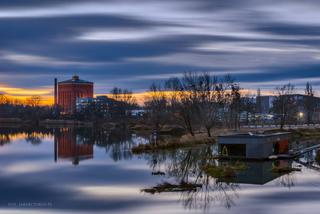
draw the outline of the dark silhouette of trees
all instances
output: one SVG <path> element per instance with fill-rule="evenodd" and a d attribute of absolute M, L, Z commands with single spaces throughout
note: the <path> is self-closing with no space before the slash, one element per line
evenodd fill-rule
<path fill-rule="evenodd" d="M 167 99 L 165 93 L 161 87 L 162 86 L 158 86 L 153 83 L 150 88 L 149 92 L 149 96 L 146 99 L 145 104 L 145 108 L 147 109 L 149 117 L 150 123 L 152 124 L 153 130 L 154 130 L 158 133 L 163 126 L 164 125 L 165 125 L 168 119 L 168 104 Z"/>
<path fill-rule="evenodd" d="M 34 96 L 27 98 L 25 103 L 22 102 L 15 99 L 8 98 L 7 96 L 2 94 L 1 96 L 0 94 L 0 118 L 20 118 L 26 120 L 37 121 L 41 119 L 55 118 L 54 117 L 54 108 L 51 106 L 42 106 L 41 103 L 43 99 L 39 96 Z"/>
<path fill-rule="evenodd" d="M 280 129 L 283 129 L 284 127 L 288 122 L 291 118 L 289 118 L 293 115 L 296 115 L 296 110 L 295 99 L 293 95 L 294 91 L 294 85 L 293 85 L 289 83 L 282 86 L 276 88 L 276 91 L 277 95 L 273 103 L 273 109 L 277 116 L 279 117 Z"/>
<path fill-rule="evenodd" d="M 308 82 L 307 82 L 305 90 L 305 94 L 306 96 L 304 100 L 304 106 L 306 114 L 306 118 L 307 124 L 310 124 L 312 121 L 313 115 L 315 108 L 314 92 L 312 85 Z"/>
<path fill-rule="evenodd" d="M 33 95 L 35 96 L 32 96 L 26 99 L 26 105 L 33 107 L 35 107 L 39 106 L 42 102 L 43 101 L 42 97 L 38 95 Z"/>
<path fill-rule="evenodd" d="M 146 103 L 146 108 L 149 112 L 149 118 L 154 124 L 158 124 L 156 129 L 159 129 L 159 123 L 164 124 L 167 122 L 172 122 L 181 125 L 194 137 L 196 130 L 205 130 L 209 138 L 211 137 L 213 129 L 222 125 L 223 121 L 230 127 L 238 129 L 240 125 L 239 121 L 240 117 L 241 101 L 240 86 L 229 76 L 221 78 L 205 73 L 200 74 L 189 72 L 183 74 L 183 78 L 170 78 L 165 83 L 163 89 L 159 86 L 152 85 L 150 90 L 151 98 L 153 98 Z"/>

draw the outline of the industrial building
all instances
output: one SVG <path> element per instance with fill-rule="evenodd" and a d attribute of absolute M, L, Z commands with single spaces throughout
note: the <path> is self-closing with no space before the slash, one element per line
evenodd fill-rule
<path fill-rule="evenodd" d="M 62 114 L 72 114 L 76 112 L 76 104 L 77 98 L 93 98 L 94 91 L 93 90 L 94 85 L 93 82 L 91 82 L 79 79 L 78 75 L 73 75 L 72 79 L 59 82 L 55 79 L 55 93 L 54 91 L 55 99 L 54 97 L 55 102 L 55 106 L 59 106 L 60 109 Z"/>

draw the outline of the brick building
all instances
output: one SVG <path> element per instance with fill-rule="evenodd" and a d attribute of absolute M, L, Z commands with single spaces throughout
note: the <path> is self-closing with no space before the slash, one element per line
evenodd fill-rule
<path fill-rule="evenodd" d="M 62 81 L 57 83 L 57 92 L 58 98 L 54 98 L 57 100 L 57 104 L 61 109 L 61 113 L 64 114 L 71 114 L 75 113 L 76 109 L 76 102 L 77 98 L 92 98 L 93 96 L 93 82 L 91 82 L 79 79 L 79 77 L 75 75 L 70 80 Z"/>

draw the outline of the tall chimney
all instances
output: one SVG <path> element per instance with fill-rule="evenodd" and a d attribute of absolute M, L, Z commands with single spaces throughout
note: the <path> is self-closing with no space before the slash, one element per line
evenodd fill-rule
<path fill-rule="evenodd" d="M 56 108 L 57 104 L 57 78 L 55 78 L 54 81 L 54 105 Z"/>

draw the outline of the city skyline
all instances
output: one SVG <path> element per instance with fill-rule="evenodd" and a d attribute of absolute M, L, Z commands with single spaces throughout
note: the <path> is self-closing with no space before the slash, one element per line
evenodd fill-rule
<path fill-rule="evenodd" d="M 153 81 L 160 81 L 173 76 L 181 76 L 185 71 L 200 72 L 208 72 L 218 75 L 232 74 L 243 88 L 250 89 L 255 92 L 259 86 L 263 91 L 269 91 L 282 84 L 290 82 L 302 91 L 306 82 L 310 82 L 318 90 L 320 80 L 318 72 L 320 55 L 318 49 L 319 43 L 319 2 L 312 0 L 302 2 L 298 1 L 259 1 L 245 0 L 240 3 L 232 1 L 210 1 L 206 0 L 194 1 L 136 1 L 133 5 L 132 0 L 112 1 L 95 1 L 81 0 L 69 2 L 60 0 L 48 1 L 29 0 L 25 1 L 5 1 L 0 2 L 0 62 L 0 92 L 16 97 L 40 95 L 52 100 L 53 91 L 52 82 L 56 76 L 59 80 L 65 80 L 76 74 L 95 83 L 95 94 L 106 94 L 115 86 L 128 88 L 137 93 L 145 92 Z"/>

